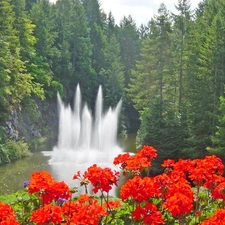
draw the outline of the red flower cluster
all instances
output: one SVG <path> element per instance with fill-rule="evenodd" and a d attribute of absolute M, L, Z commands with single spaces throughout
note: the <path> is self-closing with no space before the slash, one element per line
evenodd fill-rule
<path fill-rule="evenodd" d="M 120 164 L 122 169 L 126 171 L 127 170 L 137 171 L 141 171 L 142 169 L 147 168 L 151 166 L 151 161 L 156 158 L 157 154 L 157 150 L 155 149 L 151 146 L 144 146 L 142 150 L 138 151 L 136 155 L 130 155 L 129 153 L 121 154 L 114 158 L 114 162 L 112 162 L 116 165 L 118 165 Z"/>
<path fill-rule="evenodd" d="M 19 225 L 19 222 L 16 221 L 16 217 L 15 213 L 11 207 L 10 206 L 10 205 L 2 203 L 1 201 L 0 204 L 0 224 L 3 225 Z"/>
<path fill-rule="evenodd" d="M 93 200 L 90 196 L 86 195 L 80 195 L 80 198 L 75 203 L 74 201 L 70 202 L 70 201 L 65 203 L 62 207 L 62 211 L 65 216 L 66 223 L 62 223 L 64 224 L 79 225 L 89 224 L 90 225 L 98 225 L 100 220 L 102 216 L 107 216 L 107 214 L 105 210 L 104 211 L 104 207 L 100 206 L 97 200 Z"/>
<path fill-rule="evenodd" d="M 213 191 L 212 193 L 212 197 L 215 199 L 223 199 L 224 202 L 225 200 L 225 178 L 224 181 L 219 184 Z"/>
<path fill-rule="evenodd" d="M 127 199 L 132 198 L 138 203 L 149 200 L 150 198 L 155 197 L 159 193 L 157 188 L 155 188 L 154 181 L 154 179 L 149 177 L 142 178 L 139 176 L 135 176 L 134 178 L 129 180 L 122 186 L 120 190 L 120 194 L 123 202 L 124 201 Z"/>
<path fill-rule="evenodd" d="M 173 176 L 173 172 L 169 177 L 170 181 L 169 185 L 160 187 L 161 190 L 164 190 L 164 194 L 162 191 L 162 196 L 166 197 L 163 200 L 163 206 L 171 213 L 173 217 L 179 218 L 185 215 L 186 214 L 190 213 L 193 208 L 194 196 L 194 194 L 189 183 L 182 177 Z"/>
<path fill-rule="evenodd" d="M 50 224 L 63 224 L 68 225 L 66 224 L 75 225 L 82 225 L 86 224 L 93 225 L 98 225 L 99 222 L 102 216 L 107 216 L 107 214 L 104 207 L 100 206 L 97 200 L 93 200 L 90 196 L 86 195 L 80 195 L 79 199 L 76 201 L 68 201 L 64 203 L 62 207 L 55 205 L 47 204 L 33 212 L 30 221 L 33 222 L 37 223 L 37 225 Z"/>
<path fill-rule="evenodd" d="M 200 224 L 203 225 L 218 225 L 222 224 L 221 225 L 225 224 L 225 209 L 218 209 L 214 215 L 208 219 L 207 219 L 202 223 Z"/>
<path fill-rule="evenodd" d="M 165 224 L 165 223 L 162 217 L 162 214 L 157 208 L 154 204 L 148 203 L 150 204 L 147 204 L 143 207 L 137 206 L 135 210 L 133 211 L 132 216 L 132 217 L 134 220 L 143 221 L 145 225 L 152 225 Z"/>
<path fill-rule="evenodd" d="M 190 213 L 193 208 L 193 203 L 192 199 L 188 198 L 185 194 L 181 193 L 173 193 L 175 194 L 166 199 L 165 203 L 163 205 L 172 215 L 173 217 L 177 218 L 181 218 L 186 214 Z"/>
<path fill-rule="evenodd" d="M 222 174 L 223 174 L 224 166 L 221 159 L 213 155 L 211 156 L 207 156 L 203 159 L 185 160 L 179 159 L 179 161 L 175 163 L 176 162 L 169 160 L 167 160 L 161 165 L 167 169 L 170 168 L 170 171 L 176 172 L 179 176 L 183 176 L 186 180 L 187 177 L 194 183 L 196 187 L 205 186 L 203 187 L 208 188 L 211 190 L 219 183 L 221 182 Z"/>
<path fill-rule="evenodd" d="M 205 189 L 209 190 L 207 194 L 215 200 L 222 199 L 222 207 L 224 208 L 225 204 L 225 178 L 222 176 L 224 168 L 221 160 L 215 156 L 207 156 L 203 159 L 185 160 L 180 159 L 176 162 L 169 159 L 164 161 L 162 165 L 165 169 L 163 174 L 152 177 L 141 177 L 141 171 L 150 167 L 151 162 L 157 155 L 156 150 L 152 147 L 148 146 L 144 146 L 144 148 L 135 155 L 131 155 L 128 153 L 118 155 L 114 160 L 114 164 L 119 164 L 126 174 L 131 170 L 133 177 L 127 180 L 120 190 L 122 201 L 126 201 L 133 206 L 131 218 L 141 224 L 150 225 L 154 225 L 165 224 L 167 215 L 180 223 L 185 216 L 191 213 L 195 216 L 200 224 L 203 216 L 200 199 L 200 191 Z M 78 200 L 72 200 L 69 187 L 63 182 L 56 182 L 52 176 L 46 171 L 36 172 L 32 174 L 28 189 L 28 193 L 37 193 L 43 204 L 40 208 L 33 212 L 30 221 L 34 222 L 38 225 L 50 224 L 81 225 L 87 224 L 92 225 L 97 225 L 108 220 L 111 222 L 121 213 L 117 211 L 121 206 L 120 201 L 110 201 L 104 196 L 104 192 L 108 193 L 112 188 L 113 184 L 117 186 L 119 176 L 119 172 L 106 168 L 101 168 L 95 164 L 89 167 L 82 177 L 79 170 L 72 179 L 79 179 L 86 189 L 89 182 L 92 184 L 94 193 L 100 191 L 105 202 L 100 205 L 98 201 L 87 195 L 80 195 Z M 15 214 L 9 205 L 0 202 L 0 224 L 4 225 L 19 224 L 15 218 Z M 201 225 L 209 225 L 225 224 L 225 209 L 219 209 L 212 217 L 204 221 Z M 190 185 L 195 185 L 196 189 L 195 197 Z M 70 202 L 65 200 L 70 198 Z"/>
<path fill-rule="evenodd" d="M 50 224 L 61 224 L 63 219 L 62 212 L 62 210 L 60 206 L 53 205 L 49 204 L 47 204 L 42 207 L 38 209 L 35 211 L 33 211 L 30 221 L 33 222 L 37 223 L 37 225 Z"/>
<path fill-rule="evenodd" d="M 119 178 L 119 172 L 115 171 L 114 172 L 109 168 L 104 168 L 98 167 L 95 163 L 94 165 L 88 168 L 86 172 L 85 170 L 84 177 L 84 179 L 88 179 L 91 183 L 93 186 L 92 192 L 97 193 L 98 191 L 105 192 L 109 192 L 112 188 L 113 185 L 116 185 L 117 187 L 117 183 Z"/>
<path fill-rule="evenodd" d="M 121 205 L 120 201 L 107 201 L 109 202 L 105 202 L 103 206 L 104 210 L 105 208 L 107 212 L 107 210 L 112 210 L 117 209 L 121 207 Z"/>
<path fill-rule="evenodd" d="M 174 218 L 181 218 L 193 210 L 194 200 L 194 194 L 188 181 L 187 178 L 193 182 L 198 187 L 203 186 L 207 188 L 212 188 L 219 184 L 221 184 L 214 190 L 213 194 L 214 198 L 225 198 L 225 183 L 222 183 L 222 175 L 224 167 L 221 160 L 215 156 L 208 156 L 204 159 L 186 160 L 180 159 L 177 163 L 173 160 L 165 160 L 162 166 L 165 167 L 165 173 L 152 178 L 146 177 L 142 179 L 140 176 L 136 176 L 126 182 L 121 188 L 120 193 L 123 201 L 131 199 L 138 203 L 146 202 L 155 197 L 160 197 L 162 201 L 162 206 L 170 212 Z M 156 157 L 156 153 L 153 148 L 145 146 L 143 149 L 134 156 L 130 156 L 128 152 L 115 158 L 114 164 L 121 164 L 122 169 L 138 170 L 145 169 L 151 165 L 151 160 Z M 143 207 L 138 206 L 139 211 L 143 209 Z"/>
<path fill-rule="evenodd" d="M 42 200 L 43 204 L 48 204 L 55 200 L 57 201 L 60 198 L 69 199 L 71 195 L 70 191 L 69 186 L 62 181 L 63 182 L 56 182 L 52 176 L 46 171 L 42 171 L 40 172 L 36 172 L 32 173 L 28 189 L 28 191 L 30 194 L 34 193 L 38 193 Z"/>
<path fill-rule="evenodd" d="M 163 207 L 169 211 L 174 217 L 180 218 L 186 214 L 190 213 L 193 208 L 194 194 L 189 183 L 181 176 L 177 176 L 176 171 L 168 175 L 166 174 L 159 175 L 153 178 L 149 177 L 141 178 L 140 176 L 136 176 L 128 181 L 122 186 L 120 191 L 121 197 L 123 201 L 130 198 L 135 200 L 138 203 L 145 202 L 149 202 L 152 198 L 157 197 L 161 198 Z"/>

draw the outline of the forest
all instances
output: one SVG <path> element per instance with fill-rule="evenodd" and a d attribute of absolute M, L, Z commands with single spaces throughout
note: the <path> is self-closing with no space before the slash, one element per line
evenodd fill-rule
<path fill-rule="evenodd" d="M 123 103 L 120 125 L 120 134 L 136 134 L 136 144 L 138 150 L 144 145 L 154 146 L 158 151 L 158 158 L 154 163 L 155 173 L 159 172 L 157 168 L 165 159 L 192 158 L 202 158 L 209 154 L 215 154 L 225 160 L 225 98 L 224 94 L 225 72 L 225 2 L 221 0 L 203 0 L 195 10 L 191 10 L 191 2 L 187 0 L 178 0 L 176 5 L 177 13 L 173 13 L 168 10 L 165 4 L 161 4 L 156 15 L 149 19 L 148 24 L 143 24 L 138 27 L 131 16 L 125 17 L 121 20 L 120 25 L 116 24 L 112 13 L 106 14 L 101 8 L 100 0 L 57 0 L 54 4 L 46 0 L 0 0 L 0 160 L 0 164 L 11 162 L 28 154 L 30 150 L 49 137 L 49 132 L 52 128 L 50 108 L 57 108 L 56 97 L 58 91 L 66 102 L 72 103 L 75 87 L 79 83 L 83 94 L 82 98 L 93 109 L 95 102 L 95 98 L 99 85 L 103 86 L 104 103 L 105 107 L 115 106 L 122 97 Z M 29 132 L 21 124 L 25 121 L 39 129 Z"/>

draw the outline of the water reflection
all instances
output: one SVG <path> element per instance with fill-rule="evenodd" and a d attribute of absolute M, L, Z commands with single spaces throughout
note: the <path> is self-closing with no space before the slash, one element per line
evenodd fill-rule
<path fill-rule="evenodd" d="M 5 165 L 0 167 L 0 194 L 9 193 L 11 193 L 21 189 L 23 189 L 23 182 L 30 179 L 30 175 L 35 171 L 38 171 L 45 170 L 51 173 L 53 172 L 51 167 L 48 163 L 49 157 L 43 156 L 43 154 L 39 152 L 35 152 L 29 157 L 22 159 L 10 164 Z"/>
<path fill-rule="evenodd" d="M 32 172 L 38 171 L 45 170 L 52 174 L 53 177 L 58 181 L 64 180 L 70 187 L 77 186 L 76 182 L 72 180 L 73 175 L 79 170 L 78 166 L 72 163 L 64 163 L 56 165 L 49 165 L 49 161 L 51 152 L 45 152 L 45 155 L 41 152 L 34 152 L 31 156 L 17 161 L 13 163 L 4 165 L 0 167 L 0 194 L 7 194 L 15 192 L 18 190 L 23 189 L 23 182 L 29 180 L 30 180 L 30 176 Z M 122 145 L 125 145 L 124 149 L 128 150 L 131 152 L 135 152 L 135 140 L 134 136 L 130 136 Z M 104 166 L 103 164 L 98 166 Z"/>

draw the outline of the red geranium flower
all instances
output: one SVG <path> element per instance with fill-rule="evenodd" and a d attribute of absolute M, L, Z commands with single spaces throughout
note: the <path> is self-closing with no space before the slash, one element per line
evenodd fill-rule
<path fill-rule="evenodd" d="M 174 195 L 172 195 L 166 198 L 166 200 L 163 204 L 164 207 L 171 213 L 173 217 L 180 218 L 186 214 L 190 213 L 193 208 L 193 199 L 188 196 L 187 196 L 183 193 L 174 193 Z"/>
<path fill-rule="evenodd" d="M 154 225 L 165 224 L 165 223 L 162 217 L 162 213 L 159 211 L 155 205 L 150 203 L 142 207 L 138 206 L 136 208 L 133 212 L 132 215 L 132 217 L 134 220 L 143 221 L 143 224 L 148 225 Z"/>
<path fill-rule="evenodd" d="M 35 193 L 39 193 L 44 190 L 46 190 L 49 186 L 55 182 L 55 180 L 52 176 L 51 174 L 46 171 L 42 171 L 40 172 L 35 172 L 31 174 L 30 185 L 29 183 L 28 191 L 30 194 Z"/>
<path fill-rule="evenodd" d="M 202 225 L 214 225 L 225 224 L 225 209 L 218 209 L 214 215 L 208 219 L 207 219 L 200 224 Z"/>
<path fill-rule="evenodd" d="M 62 210 L 60 206 L 52 205 L 48 204 L 40 208 L 35 211 L 33 211 L 30 221 L 37 223 L 38 225 L 49 224 L 61 224 L 63 219 L 62 212 Z"/>
<path fill-rule="evenodd" d="M 144 147 L 139 151 L 138 151 L 136 155 L 139 156 L 146 158 L 147 158 L 148 161 L 151 161 L 157 157 L 157 150 L 155 149 L 151 146 L 144 145 Z"/>
<path fill-rule="evenodd" d="M 225 200 L 225 181 L 221 183 L 213 190 L 212 195 L 212 197 L 215 199 L 221 199 Z"/>
<path fill-rule="evenodd" d="M 104 168 L 98 167 L 95 163 L 94 165 L 88 168 L 86 172 L 85 170 L 84 177 L 84 179 L 88 179 L 91 183 L 93 186 L 92 192 L 96 193 L 100 190 L 101 192 L 106 191 L 104 192 L 109 192 L 112 188 L 113 185 L 116 185 L 117 187 L 117 183 L 119 178 L 119 172 L 115 171 L 114 172 L 109 168 Z"/>
<path fill-rule="evenodd" d="M 164 160 L 163 164 L 160 164 L 164 167 L 168 167 L 173 168 L 175 164 L 175 161 L 170 159 L 166 159 L 168 160 Z"/>
<path fill-rule="evenodd" d="M 10 205 L 2 203 L 1 201 L 0 204 L 0 224 L 7 225 L 19 225 L 19 222 L 16 221 L 16 217 L 15 213 L 11 207 L 10 206 Z"/>
<path fill-rule="evenodd" d="M 113 162 L 115 166 L 116 165 L 122 164 L 121 165 L 121 169 L 124 169 L 125 168 L 127 164 L 127 160 L 130 158 L 130 154 L 129 153 L 125 153 L 124 154 L 120 154 L 116 157 L 115 157 Z"/>
<path fill-rule="evenodd" d="M 104 207 L 100 206 L 97 200 L 93 200 L 90 196 L 86 195 L 81 195 L 77 202 L 66 202 L 62 207 L 63 212 L 66 218 L 66 224 L 82 225 L 86 224 L 93 225 L 98 225 L 100 220 L 102 216 L 107 216 L 107 214 L 105 210 L 104 211 Z"/>
<path fill-rule="evenodd" d="M 63 182 L 56 182 L 52 176 L 46 171 L 43 171 L 39 172 L 35 172 L 31 174 L 31 178 L 30 183 L 28 189 L 29 194 L 34 193 L 38 193 L 41 199 L 44 204 L 48 204 L 52 202 L 54 200 L 58 200 L 58 198 L 60 198 L 69 199 L 71 195 L 70 191 L 69 186 L 62 181 Z"/>
<path fill-rule="evenodd" d="M 121 206 L 121 205 L 120 201 L 107 201 L 109 202 L 105 202 L 103 206 L 103 208 L 111 210 L 118 208 L 122 207 Z"/>
<path fill-rule="evenodd" d="M 151 162 L 157 155 L 157 150 L 150 146 L 145 145 L 140 151 L 138 151 L 136 155 L 131 155 L 128 153 L 118 155 L 114 160 L 114 164 L 116 165 L 121 164 L 121 168 L 124 170 L 140 171 L 151 166 Z"/>
<path fill-rule="evenodd" d="M 135 201 L 140 202 L 149 200 L 151 198 L 156 196 L 159 192 L 154 183 L 154 179 L 150 177 L 146 177 L 142 179 L 140 176 L 135 176 L 134 178 L 129 180 L 121 187 L 120 192 L 120 194 L 123 202 L 124 201 L 130 197 L 134 198 Z"/>

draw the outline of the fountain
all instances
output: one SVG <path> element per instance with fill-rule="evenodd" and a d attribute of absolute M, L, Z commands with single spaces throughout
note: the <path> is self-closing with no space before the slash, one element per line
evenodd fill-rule
<path fill-rule="evenodd" d="M 58 144 L 53 149 L 50 155 L 49 163 L 57 176 L 56 180 L 63 180 L 70 185 L 74 173 L 75 173 L 79 170 L 82 172 L 95 163 L 99 166 L 108 167 L 112 169 L 118 169 L 113 166 L 113 161 L 114 157 L 123 152 L 117 141 L 117 135 L 118 119 L 120 112 L 122 103 L 121 99 L 115 108 L 110 108 L 103 114 L 103 102 L 102 87 L 100 86 L 97 95 L 95 109 L 95 116 L 93 116 L 86 103 L 82 106 L 80 87 L 78 85 L 76 89 L 75 97 L 74 110 L 69 105 L 67 106 L 63 103 L 59 95 L 57 96 L 59 108 L 59 123 Z"/>

